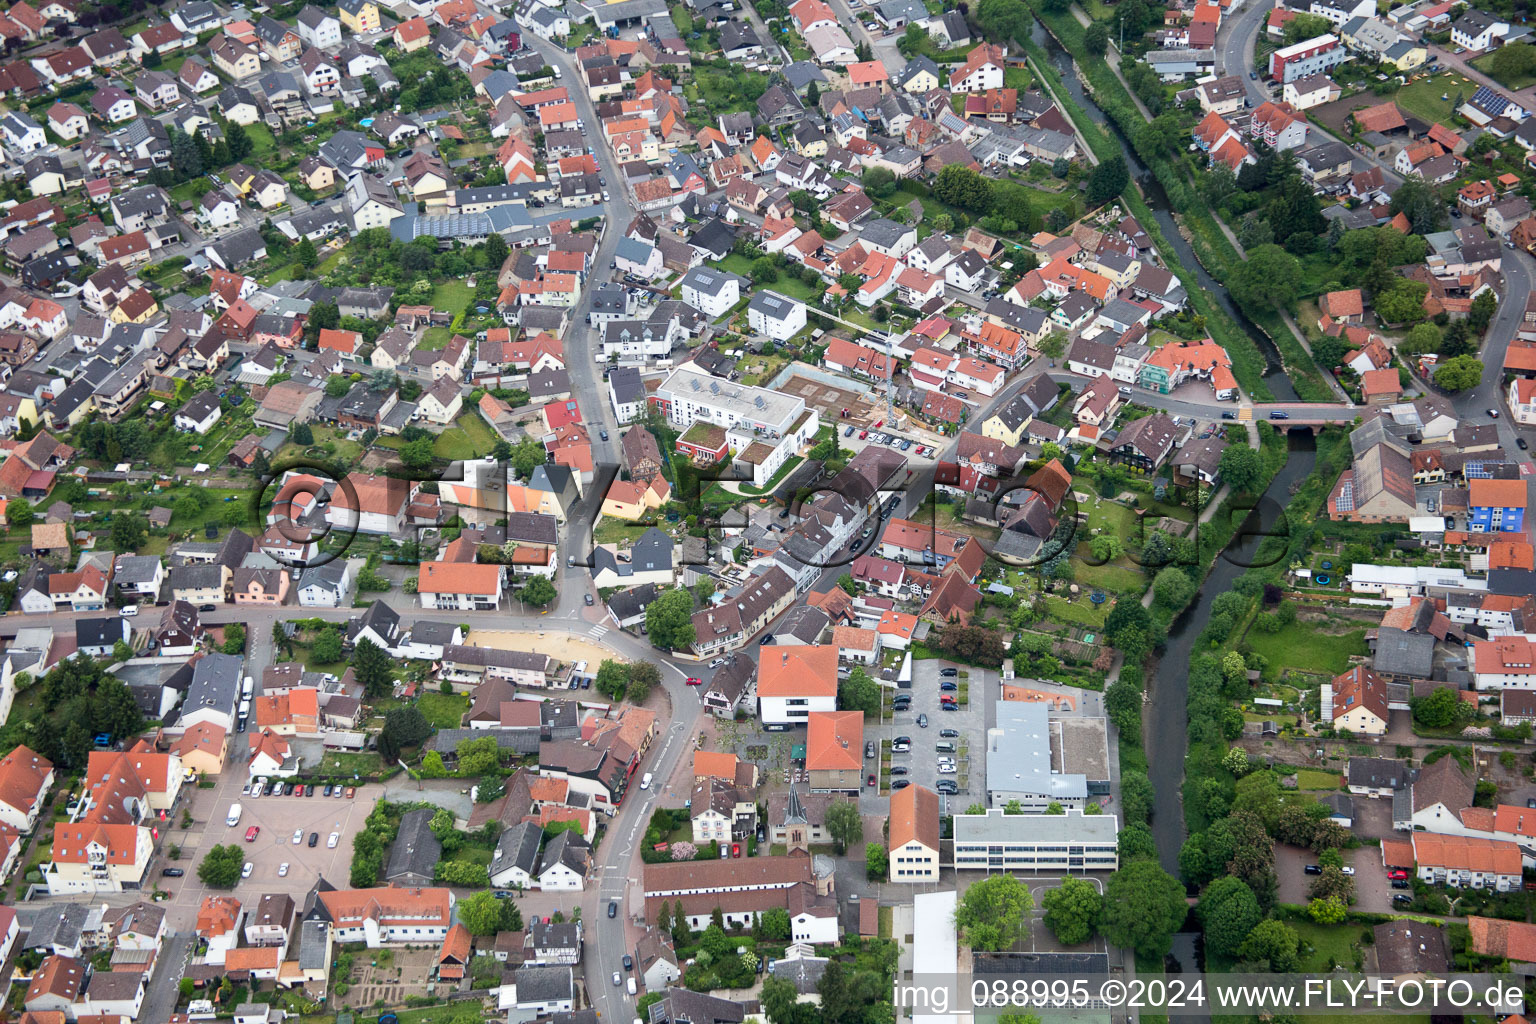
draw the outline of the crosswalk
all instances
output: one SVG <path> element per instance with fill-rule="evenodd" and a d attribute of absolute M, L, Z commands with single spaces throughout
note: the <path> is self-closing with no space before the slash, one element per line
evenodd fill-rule
<path fill-rule="evenodd" d="M 586 632 L 594 638 L 600 638 L 610 632 L 609 628 L 602 625 L 594 625 Z"/>

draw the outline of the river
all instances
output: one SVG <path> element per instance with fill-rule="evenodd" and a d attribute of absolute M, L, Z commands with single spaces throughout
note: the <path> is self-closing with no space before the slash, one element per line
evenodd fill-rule
<path fill-rule="evenodd" d="M 1059 70 L 1068 93 L 1081 108 L 1090 112 L 1120 146 L 1128 167 L 1140 186 L 1146 201 L 1173 250 L 1172 256 L 1184 267 L 1192 270 L 1201 289 L 1214 297 L 1219 306 L 1249 335 L 1266 359 L 1267 367 L 1263 380 L 1277 400 L 1295 402 L 1299 399 L 1290 380 L 1283 371 L 1280 355 L 1271 338 L 1251 322 L 1231 298 L 1226 288 L 1208 274 L 1181 233 L 1170 211 L 1170 205 L 1161 185 L 1141 161 L 1117 126 L 1087 93 L 1077 76 L 1072 57 L 1037 19 L 1033 24 L 1032 40 L 1046 50 L 1052 63 Z"/>

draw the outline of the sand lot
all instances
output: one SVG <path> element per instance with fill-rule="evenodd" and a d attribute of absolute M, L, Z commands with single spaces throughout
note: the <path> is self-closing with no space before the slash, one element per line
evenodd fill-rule
<path fill-rule="evenodd" d="M 520 650 L 546 654 L 562 663 L 569 664 L 585 660 L 593 672 L 604 659 L 625 660 L 613 651 L 590 640 L 553 630 L 542 633 L 477 629 L 471 631 L 466 641 L 469 645 L 487 647 L 500 650 Z"/>

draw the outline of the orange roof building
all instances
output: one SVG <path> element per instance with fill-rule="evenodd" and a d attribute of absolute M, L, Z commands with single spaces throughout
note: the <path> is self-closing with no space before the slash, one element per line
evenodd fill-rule
<path fill-rule="evenodd" d="M 842 790 L 847 789 L 858 790 L 863 762 L 863 733 L 864 715 L 862 711 L 824 711 L 809 713 L 808 720 L 805 766 L 811 774 L 812 791 Z"/>
<path fill-rule="evenodd" d="M 1414 855 L 1418 877 L 1435 885 L 1453 880 L 1462 887 L 1510 889 L 1521 885 L 1522 865 L 1520 848 L 1514 842 L 1425 833 L 1413 833 Z"/>
<path fill-rule="evenodd" d="M 939 872 L 940 836 L 940 809 L 937 794 L 921 786 L 913 785 L 895 792 L 890 798 L 889 831 L 889 877 L 892 882 L 916 883 L 937 880 Z"/>
<path fill-rule="evenodd" d="M 770 645 L 760 648 L 757 687 L 760 717 L 765 724 L 805 724 L 810 713 L 836 711 L 838 649 L 831 645 Z"/>
<path fill-rule="evenodd" d="M 695 782 L 708 778 L 718 778 L 730 782 L 735 781 L 738 758 L 735 754 L 717 751 L 697 750 L 694 755 L 694 774 Z"/>

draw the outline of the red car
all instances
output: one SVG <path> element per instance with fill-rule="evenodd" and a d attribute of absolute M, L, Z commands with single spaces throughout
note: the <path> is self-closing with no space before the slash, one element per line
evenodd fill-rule
<path fill-rule="evenodd" d="M 741 847 L 739 843 L 733 843 L 731 847 L 731 856 L 738 859 L 741 855 Z"/>
<path fill-rule="evenodd" d="M 861 440 L 867 439 L 869 431 L 867 430 L 861 430 L 858 435 Z"/>
<path fill-rule="evenodd" d="M 245 841 L 249 843 L 255 841 L 259 835 L 260 830 L 259 826 L 252 825 L 254 826 L 249 827 L 245 835 Z"/>
<path fill-rule="evenodd" d="M 1398 868 L 1387 871 L 1389 880 L 1406 880 L 1409 876 L 1408 872 L 1404 869 Z"/>
<path fill-rule="evenodd" d="M 877 786 L 877 777 L 873 774 L 867 775 L 867 785 L 872 788 Z"/>
<path fill-rule="evenodd" d="M 940 704 L 953 704 L 957 703 L 956 695 L 945 693 L 940 694 Z"/>
<path fill-rule="evenodd" d="M 691 686 L 695 686 L 702 685 L 703 683 L 702 679 L 695 677 L 689 677 L 686 681 L 686 685 Z"/>

